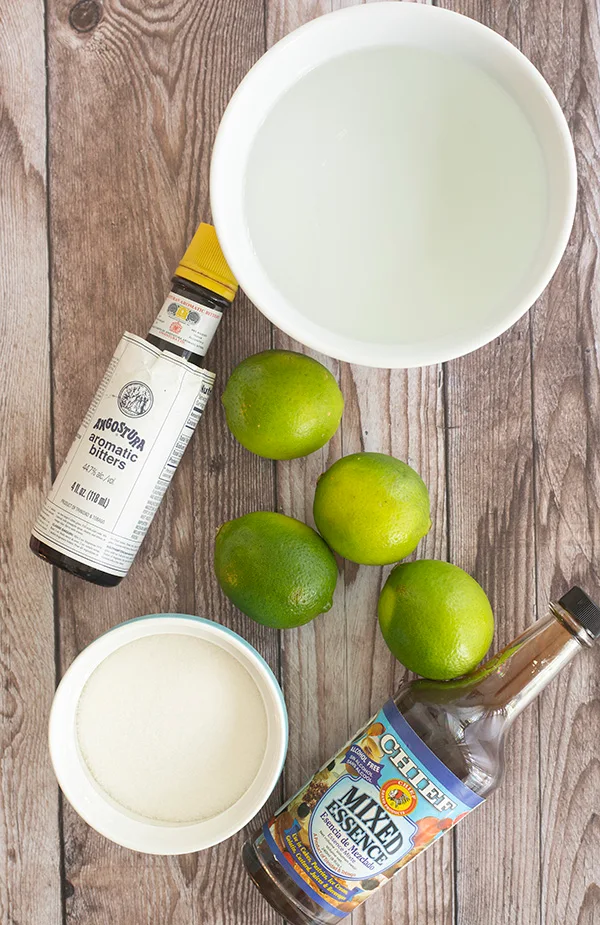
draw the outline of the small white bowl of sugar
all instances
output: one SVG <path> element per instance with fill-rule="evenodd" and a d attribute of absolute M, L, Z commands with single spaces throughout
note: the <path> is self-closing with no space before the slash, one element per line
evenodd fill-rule
<path fill-rule="evenodd" d="M 273 672 L 255 649 L 234 632 L 209 620 L 183 614 L 160 614 L 142 617 L 119 625 L 93 642 L 74 660 L 57 689 L 50 717 L 49 736 L 51 758 L 59 784 L 69 802 L 89 825 L 116 843 L 141 852 L 164 855 L 199 851 L 225 840 L 245 826 L 265 804 L 281 772 L 287 748 L 287 714 L 283 696 Z"/>

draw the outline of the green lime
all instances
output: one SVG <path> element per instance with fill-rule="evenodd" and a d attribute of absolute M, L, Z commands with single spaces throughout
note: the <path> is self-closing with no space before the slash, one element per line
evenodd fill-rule
<path fill-rule="evenodd" d="M 385 454 L 368 452 L 348 455 L 335 462 L 318 480 L 314 501 L 314 517 L 318 529 L 331 548 L 347 559 L 361 564 L 380 565 L 395 563 L 410 554 L 431 527 L 429 498 L 427 488 L 417 472 L 404 462 Z"/>
<path fill-rule="evenodd" d="M 215 572 L 223 592 L 244 613 L 263 625 L 283 629 L 302 625 L 331 608 L 337 579 L 337 568 L 334 556 L 324 541 L 313 529 L 297 520 L 275 512 L 254 512 L 224 523 L 218 531 L 215 543 Z"/>
<path fill-rule="evenodd" d="M 241 362 L 232 372 L 222 397 L 228 426 L 235 438 L 246 448 L 259 456 L 274 459 L 291 459 L 307 455 L 317 450 L 329 441 L 339 426 L 344 406 L 343 396 L 333 375 L 319 362 L 304 354 L 281 350 L 268 350 L 249 357 Z"/>
<path fill-rule="evenodd" d="M 378 610 L 380 627 L 386 643 L 396 658 L 412 671 L 429 679 L 446 680 L 468 673 L 481 661 L 490 646 L 494 630 L 494 617 L 488 598 L 479 584 L 468 574 L 457 566 L 437 560 L 420 560 L 415 562 L 397 565 L 390 574 L 381 592 Z"/>

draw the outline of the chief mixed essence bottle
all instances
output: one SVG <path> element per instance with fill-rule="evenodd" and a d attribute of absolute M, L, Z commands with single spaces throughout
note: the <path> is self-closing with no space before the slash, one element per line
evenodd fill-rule
<path fill-rule="evenodd" d="M 215 376 L 203 368 L 205 355 L 221 319 L 236 294 L 237 284 L 221 251 L 213 226 L 201 224 L 175 272 L 171 289 L 146 339 L 125 332 L 33 529 L 29 547 L 41 558 L 86 580 L 105 586 L 115 586 L 125 577 L 210 396 Z"/>
<path fill-rule="evenodd" d="M 272 906 L 292 925 L 330 925 L 354 910 L 397 872 L 476 807 L 497 787 L 502 777 L 504 738 L 514 719 L 578 653 L 600 636 L 600 610 L 575 586 L 557 603 L 550 603 L 547 614 L 484 666 L 453 682 L 418 680 L 403 684 L 398 692 L 332 760 L 325 765 L 244 847 L 244 861 L 249 875 Z"/>

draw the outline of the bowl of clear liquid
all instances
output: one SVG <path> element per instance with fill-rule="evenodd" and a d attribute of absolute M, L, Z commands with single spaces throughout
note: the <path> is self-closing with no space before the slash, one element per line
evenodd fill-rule
<path fill-rule="evenodd" d="M 560 106 L 541 74 L 514 46 L 482 24 L 454 12 L 422 4 L 384 2 L 349 7 L 314 20 L 273 46 L 247 75 L 229 103 L 217 135 L 211 169 L 211 203 L 218 236 L 230 266 L 252 301 L 278 327 L 309 347 L 339 359 L 377 367 L 415 367 L 448 360 L 484 345 L 519 319 L 546 287 L 565 249 L 573 221 L 576 197 L 576 168 L 572 141 Z"/>

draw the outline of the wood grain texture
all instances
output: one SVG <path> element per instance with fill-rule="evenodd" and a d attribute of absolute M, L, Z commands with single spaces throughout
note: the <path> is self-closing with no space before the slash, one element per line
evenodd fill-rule
<path fill-rule="evenodd" d="M 449 559 L 472 574 L 486 589 L 496 616 L 495 649 L 506 645 L 531 623 L 535 609 L 535 539 L 532 408 L 529 316 L 525 317 L 502 337 L 482 349 L 446 366 L 448 453 Z M 536 925 L 541 919 L 539 896 L 540 857 L 538 704 L 520 718 L 507 743 L 505 777 L 500 791 L 456 830 L 456 921 L 489 925 L 501 922 L 517 925 Z M 439 3 L 482 22 L 521 47 L 520 6 L 501 2 L 490 4 L 476 0 L 463 0 L 457 3 Z"/>
<path fill-rule="evenodd" d="M 309 625 L 282 637 L 282 677 L 290 718 L 290 747 L 285 776 L 285 793 L 291 795 L 393 692 L 402 678 L 402 671 L 383 642 L 377 623 L 377 600 L 388 570 L 361 567 L 340 560 L 340 572 L 333 610 Z M 431 488 L 433 529 L 419 550 L 420 555 L 443 557 L 446 545 L 445 515 L 444 418 L 440 368 L 411 371 L 375 370 L 336 362 L 306 349 L 275 329 L 274 347 L 304 351 L 330 367 L 342 388 L 346 404 L 340 431 L 325 448 L 305 459 L 277 464 L 278 509 L 313 525 L 312 504 L 317 477 L 340 456 L 364 450 L 391 453 L 413 465 Z M 447 839 L 412 864 L 409 869 L 353 915 L 353 921 L 367 924 L 390 920 L 402 923 L 450 925 L 452 918 L 452 841 Z M 267 0 L 267 37 L 270 44 L 313 17 L 352 4 L 348 2 L 285 2 L 281 0 Z"/>
<path fill-rule="evenodd" d="M 532 1 L 523 4 L 466 2 L 459 9 L 491 26 L 519 46 L 544 74 L 568 114 L 578 151 L 581 176 L 579 209 L 572 241 L 555 279 L 529 316 L 491 347 L 451 366 L 461 368 L 464 389 L 466 363 L 490 384 L 495 420 L 500 422 L 501 402 L 498 380 L 506 387 L 507 414 L 504 418 L 504 479 L 515 464 L 514 489 L 497 478 L 488 495 L 496 504 L 476 506 L 478 512 L 504 511 L 504 525 L 490 533 L 484 517 L 476 567 L 490 576 L 494 602 L 504 573 L 500 610 L 517 629 L 529 613 L 518 608 L 535 601 L 539 614 L 545 610 L 549 595 L 559 596 L 577 579 L 596 597 L 600 586 L 594 556 L 598 548 L 597 311 L 594 280 L 595 242 L 598 238 L 597 173 L 593 168 L 598 140 L 598 14 L 594 4 L 547 3 L 542 16 L 539 4 Z M 493 810 L 492 830 L 500 835 L 490 845 L 489 830 L 475 814 L 457 833 L 458 839 L 473 838 L 476 855 L 483 858 L 483 881 L 475 893 L 466 854 L 462 879 L 459 868 L 459 920 L 556 923 L 600 922 L 600 828 L 598 824 L 598 738 L 600 710 L 597 654 L 571 668 L 559 677 L 513 731 L 507 756 L 507 778 L 486 812 Z M 510 341 L 522 377 L 484 361 L 491 349 L 505 368 L 502 354 Z M 486 425 L 482 419 L 467 451 L 479 458 L 479 444 Z M 466 464 L 450 445 L 450 459 L 457 462 L 467 484 Z M 527 416 L 533 414 L 534 441 L 530 458 Z M 533 352 L 514 343 L 520 329 L 522 341 L 533 340 Z M 530 503 L 533 488 L 535 525 L 532 537 Z M 541 806 L 534 805 L 537 770 Z M 467 486 L 472 510 L 476 480 Z M 473 384 L 473 394 L 481 408 L 481 389 Z M 492 459 L 488 457 L 480 468 L 491 473 Z M 535 545 L 536 589 L 531 578 Z M 539 735 L 532 721 L 532 712 L 538 711 Z M 458 508 L 451 489 L 449 502 L 453 513 Z M 498 844 L 512 848 L 514 856 L 506 855 Z M 503 496 L 498 506 L 499 483 Z M 527 397 L 530 377 L 532 398 Z M 454 434 L 450 417 L 450 442 Z M 504 910 L 494 915 L 490 907 Z"/>
<path fill-rule="evenodd" d="M 281 662 L 282 682 L 290 719 L 290 741 L 284 776 L 285 797 L 289 797 L 309 778 L 328 756 L 334 754 L 349 736 L 347 693 L 348 675 L 345 594 L 343 578 L 339 575 L 332 609 L 308 625 L 281 635 Z M 312 506 L 316 482 L 319 476 L 341 453 L 342 428 L 322 450 L 307 457 L 276 464 L 277 510 L 313 525 Z M 300 25 L 333 8 L 330 4 L 317 2 L 287 4 L 278 0 L 266 0 L 267 41 L 269 46 Z M 340 363 L 307 350 L 277 329 L 273 330 L 273 346 L 279 349 L 290 349 L 307 353 L 325 364 L 340 382 Z"/>
<path fill-rule="evenodd" d="M 449 364 L 446 372 L 448 419 L 449 560 L 464 568 L 480 582 L 488 594 L 496 616 L 495 649 L 505 646 L 532 622 L 535 606 L 535 541 L 532 454 L 531 383 L 528 318 L 524 319 L 498 340 L 474 354 Z M 519 719 L 507 743 L 505 777 L 500 791 L 456 829 L 457 855 L 457 920 L 493 925 L 499 921 L 524 925 L 539 923 L 539 798 L 537 705 L 533 706 Z"/>
<path fill-rule="evenodd" d="M 421 558 L 445 558 L 446 544 L 444 411 L 441 368 L 431 367 L 420 370 L 375 370 L 357 366 L 344 366 L 342 381 L 343 393 L 351 399 L 343 430 L 344 454 L 363 450 L 389 453 L 409 463 L 422 475 L 430 491 L 432 528 L 415 555 Z M 380 591 L 390 570 L 356 566 L 346 562 L 344 574 L 346 588 L 348 648 L 354 669 L 348 692 L 351 732 L 357 728 L 389 698 L 404 677 L 404 670 L 387 649 L 378 627 L 377 604 Z M 444 839 L 421 856 L 354 914 L 355 921 L 367 925 L 384 922 L 450 925 L 453 920 L 453 847 L 451 839 Z"/>
<path fill-rule="evenodd" d="M 208 218 L 208 168 L 215 132 L 223 110 L 237 83 L 264 49 L 264 10 L 261 2 L 217 2 L 200 4 L 187 0 L 156 4 L 110 2 L 97 7 L 96 28 L 78 33 L 82 11 L 58 0 L 49 6 L 50 77 L 51 230 L 54 243 L 52 273 L 55 306 L 54 347 L 56 459 L 63 458 L 123 329 L 147 332 L 168 289 L 168 280 L 200 220 Z M 210 357 L 219 375 L 215 395 L 129 575 L 119 588 L 106 592 L 66 575 L 59 576 L 60 658 L 63 670 L 82 647 L 118 621 L 148 612 L 175 611 L 207 614 L 240 629 L 243 620 L 219 595 L 212 569 L 212 541 L 220 522 L 251 507 L 273 505 L 273 472 L 228 439 L 217 397 L 233 363 L 271 341 L 269 327 L 241 296 L 223 323 Z M 238 863 L 241 836 L 198 856 L 173 859 L 148 858 L 121 849 L 92 832 L 67 806 L 65 812 L 66 921 L 94 925 L 107 922 L 181 925 L 236 922 L 263 903 Z M 277 669 L 278 638 L 246 621 L 242 631 Z M 261 908 L 260 918 L 268 923 L 276 918 Z"/>
<path fill-rule="evenodd" d="M 3 446 L 0 659 L 0 925 L 280 925 L 251 885 L 238 858 L 244 834 L 203 854 L 163 860 L 126 851 L 98 836 L 64 805 L 62 859 L 57 792 L 47 756 L 46 725 L 55 676 L 51 571 L 27 551 L 28 534 L 50 482 L 51 459 L 60 464 L 124 328 L 143 334 L 152 323 L 178 259 L 200 220 L 208 218 L 208 166 L 217 123 L 235 86 L 267 46 L 303 22 L 355 0 L 83 0 L 47 0 L 49 170 L 46 161 L 44 6 L 40 0 L 4 0 L 0 25 L 0 331 L 4 357 L 0 420 L 9 439 Z M 393 453 L 418 469 L 431 489 L 434 527 L 417 554 L 454 560 L 482 581 L 497 612 L 497 645 L 507 642 L 574 581 L 600 598 L 599 260 L 600 30 L 596 0 L 447 0 L 446 5 L 483 21 L 518 45 L 544 73 L 567 113 L 579 155 L 580 199 L 574 234 L 558 274 L 532 313 L 493 344 L 444 368 L 389 372 L 349 366 L 318 356 L 335 374 L 347 400 L 342 427 L 326 448 L 308 458 L 275 465 L 248 454 L 227 432 L 219 396 L 231 368 L 244 357 L 271 345 L 303 350 L 269 325 L 241 294 L 221 326 L 209 357 L 218 377 L 213 398 L 128 578 L 116 590 L 98 589 L 61 573 L 56 580 L 57 655 L 60 671 L 98 634 L 121 620 L 150 611 L 188 611 L 218 619 L 251 640 L 281 675 L 290 715 L 290 752 L 281 785 L 261 815 L 261 820 L 310 775 L 392 692 L 403 676 L 376 628 L 376 603 L 387 571 L 341 563 L 334 609 L 308 626 L 281 635 L 258 627 L 232 607 L 219 590 L 212 572 L 213 535 L 223 521 L 251 510 L 275 508 L 311 523 L 315 480 L 338 456 L 364 449 Z M 443 839 L 353 915 L 357 925 L 600 925 L 600 651 L 585 653 L 519 721 L 510 738 L 505 785 L 451 838 Z M 48 268 L 52 295 L 53 421 L 50 402 Z M 27 339 L 15 296 L 27 292 Z"/>
<path fill-rule="evenodd" d="M 2 387 L 0 391 L 0 426 L 3 437 L 0 470 L 2 501 L 0 509 L 0 837 L 0 922 L 4 925 L 28 922 L 45 922 L 56 925 L 61 921 L 61 894 L 57 788 L 50 766 L 47 747 L 47 718 L 55 683 L 53 596 L 51 572 L 28 551 L 30 528 L 50 484 L 50 431 L 49 308 L 47 234 L 44 9 L 38 0 L 4 2 L 0 19 L 0 329 L 2 349 Z"/>
<path fill-rule="evenodd" d="M 599 541 L 600 537 L 600 377 L 599 360 L 600 310 L 598 254 L 600 235 L 599 161 L 600 69 L 600 31 L 597 4 L 583 0 L 568 2 L 553 0 L 542 23 L 537 16 L 534 3 L 524 5 L 525 50 L 552 85 L 565 111 L 575 143 L 579 175 L 579 202 L 573 233 L 562 265 L 532 316 L 538 524 L 538 607 L 542 612 L 549 596 L 559 597 L 570 584 L 578 583 L 597 601 L 600 595 Z M 542 840 L 541 899 L 546 925 L 568 922 L 580 925 L 600 925 L 600 652 L 597 648 L 580 656 L 578 662 L 543 693 L 540 702 L 541 736 Z"/>

